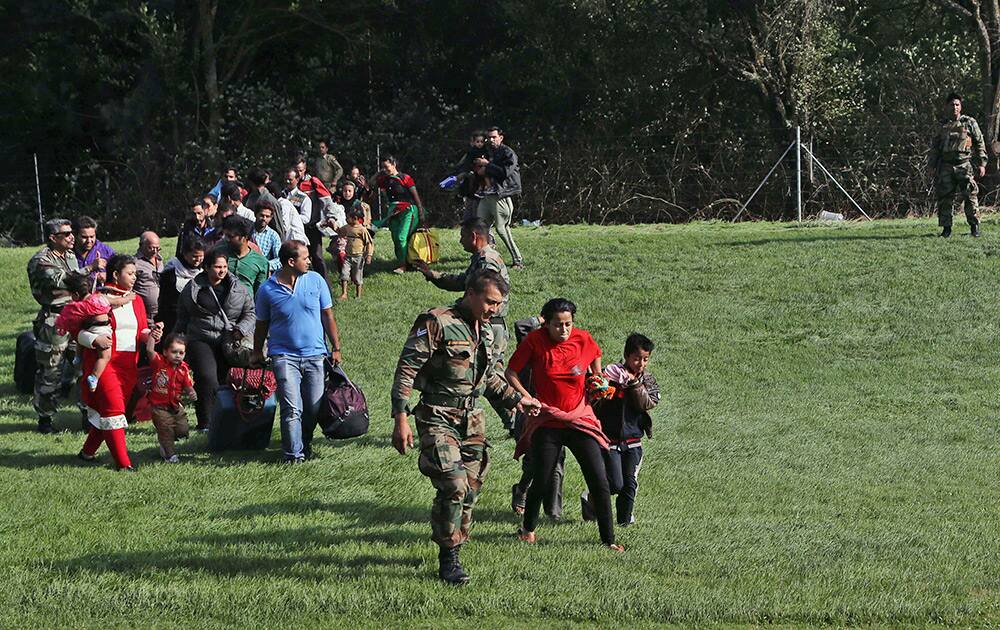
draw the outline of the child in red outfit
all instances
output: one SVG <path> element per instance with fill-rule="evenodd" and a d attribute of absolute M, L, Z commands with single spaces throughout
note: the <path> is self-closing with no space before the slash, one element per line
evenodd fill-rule
<path fill-rule="evenodd" d="M 186 339 L 181 334 L 171 334 L 165 337 L 162 354 L 155 351 L 155 342 L 151 337 L 147 342 L 147 349 L 152 371 L 151 385 L 147 396 L 150 403 L 152 420 L 157 431 L 161 455 L 166 463 L 179 463 L 174 448 L 176 438 L 187 438 L 189 430 L 186 414 L 181 402 L 181 394 L 186 395 L 193 400 L 197 399 L 189 367 L 184 361 L 186 350 Z"/>

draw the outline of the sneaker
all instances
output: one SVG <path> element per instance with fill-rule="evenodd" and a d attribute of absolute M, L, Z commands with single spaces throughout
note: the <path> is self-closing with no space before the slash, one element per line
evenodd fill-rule
<path fill-rule="evenodd" d="M 176 464 L 180 463 L 179 457 L 175 454 L 168 458 L 164 458 L 164 462 L 170 464 Z"/>
<path fill-rule="evenodd" d="M 584 521 L 592 521 L 596 520 L 596 515 L 589 501 L 589 492 L 582 493 L 580 498 L 581 502 L 581 516 Z"/>
<path fill-rule="evenodd" d="M 98 459 L 96 455 L 90 455 L 86 454 L 83 450 L 80 450 L 77 455 L 77 458 L 86 463 L 98 463 Z"/>
<path fill-rule="evenodd" d="M 134 466 L 129 466 L 127 467 L 119 468 L 118 470 L 119 472 L 132 473 L 136 473 L 138 469 Z"/>
<path fill-rule="evenodd" d="M 512 269 L 520 270 L 524 270 L 525 266 L 523 259 L 522 261 L 518 261 L 514 262 L 511 266 Z"/>
<path fill-rule="evenodd" d="M 52 421 L 50 417 L 43 417 L 38 417 L 38 426 L 37 431 L 42 434 L 50 434 L 56 432 L 52 425 Z"/>
<path fill-rule="evenodd" d="M 90 392 L 95 392 L 98 385 L 98 378 L 92 375 L 88 375 L 86 378 L 88 388 Z"/>

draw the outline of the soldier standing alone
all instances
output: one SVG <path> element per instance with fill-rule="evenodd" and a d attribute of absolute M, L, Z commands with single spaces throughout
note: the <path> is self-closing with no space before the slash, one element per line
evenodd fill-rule
<path fill-rule="evenodd" d="M 32 295 L 39 304 L 40 309 L 33 323 L 37 368 L 35 382 L 33 405 L 38 417 L 38 431 L 43 434 L 53 432 L 52 419 L 58 408 L 58 396 L 62 378 L 63 363 L 70 345 L 69 334 L 58 334 L 55 325 L 55 320 L 65 304 L 72 300 L 65 280 L 71 275 L 86 275 L 105 269 L 105 260 L 99 256 L 90 266 L 80 269 L 73 248 L 76 239 L 69 220 L 56 218 L 45 223 L 44 230 L 48 244 L 30 259 L 27 266 L 27 273 Z"/>
<path fill-rule="evenodd" d="M 414 388 L 421 392 L 420 403 L 412 409 L 419 438 L 420 455 L 418 465 L 420 472 L 429 478 L 437 491 L 431 513 L 432 539 L 439 545 L 439 578 L 450 584 L 464 584 L 470 579 L 459 562 L 459 548 L 469 537 L 473 509 L 488 468 L 485 416 L 476 401 L 484 392 L 502 399 L 508 407 L 535 414 L 541 407 L 536 399 L 523 397 L 511 387 L 496 369 L 492 330 L 489 321 L 503 305 L 509 286 L 498 273 L 486 270 L 469 279 L 463 298 L 452 307 L 434 309 L 417 318 L 405 343 L 397 365 L 391 395 L 394 426 L 392 445 L 403 455 L 413 444 L 413 434 L 408 421 L 410 394 Z"/>
<path fill-rule="evenodd" d="M 984 177 L 987 157 L 982 133 L 975 119 L 962 114 L 962 98 L 953 92 L 946 99 L 948 115 L 932 141 L 928 164 L 929 170 L 935 181 L 939 225 L 943 228 L 940 236 L 948 238 L 952 233 L 953 196 L 957 193 L 961 195 L 967 220 L 973 237 L 980 236 L 976 175 Z"/>

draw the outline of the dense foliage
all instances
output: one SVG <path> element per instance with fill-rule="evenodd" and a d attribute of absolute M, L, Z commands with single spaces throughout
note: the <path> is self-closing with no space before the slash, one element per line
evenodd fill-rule
<path fill-rule="evenodd" d="M 453 0 L 300 0 L 153 0 L 20 0 L 0 6 L 7 35 L 0 44 L 3 146 L 0 186 L 0 229 L 23 241 L 38 236 L 33 157 L 37 152 L 45 214 L 93 214 L 111 234 L 126 236 L 145 226 L 172 232 L 189 197 L 213 184 L 223 163 L 280 168 L 320 136 L 332 137 L 334 154 L 371 172 L 377 151 L 394 153 L 415 177 L 437 223 L 453 221 L 455 198 L 431 189 L 459 157 L 470 128 L 496 122 L 523 160 L 525 189 L 520 215 L 552 222 L 677 221 L 707 217 L 730 218 L 800 129 L 819 157 L 872 215 L 899 216 L 930 211 L 929 180 L 921 164 L 942 96 L 954 88 L 967 96 L 966 111 L 979 119 L 990 142 L 996 140 L 994 46 L 1000 35 L 1000 17 L 966 0 L 928 2 L 833 0 L 514 0 L 494 4 Z M 793 155 L 788 156 L 745 216 L 779 218 L 792 216 Z M 818 168 L 804 178 L 808 213 L 849 208 Z"/>

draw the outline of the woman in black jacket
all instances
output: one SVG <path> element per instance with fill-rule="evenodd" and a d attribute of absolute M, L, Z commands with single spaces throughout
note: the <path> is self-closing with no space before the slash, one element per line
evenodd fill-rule
<path fill-rule="evenodd" d="M 172 331 L 185 334 L 188 340 L 187 359 L 194 373 L 195 387 L 198 397 L 196 404 L 197 430 L 206 430 L 213 413 L 218 385 L 225 380 L 229 367 L 226 362 L 223 350 L 224 333 L 228 330 L 234 339 L 252 336 L 256 321 L 253 300 L 245 285 L 228 272 L 228 257 L 222 250 L 214 250 L 205 258 L 205 271 L 192 279 L 183 290 L 179 298 L 176 323 Z"/>
<path fill-rule="evenodd" d="M 160 277 L 160 290 L 156 320 L 163 323 L 165 331 L 172 331 L 176 322 L 177 316 L 178 298 L 185 287 L 194 277 L 201 273 L 206 251 L 206 247 L 203 241 L 197 237 L 185 241 L 183 249 L 178 256 L 170 259 L 165 265 Z"/>

